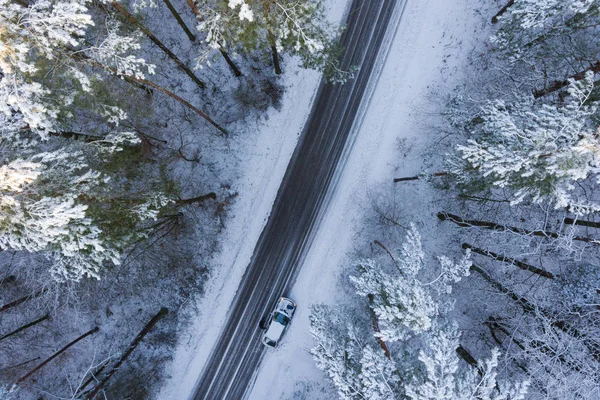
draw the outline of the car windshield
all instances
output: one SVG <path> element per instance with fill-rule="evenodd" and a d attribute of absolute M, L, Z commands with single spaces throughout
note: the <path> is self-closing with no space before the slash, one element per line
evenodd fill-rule
<path fill-rule="evenodd" d="M 274 320 L 285 326 L 290 322 L 290 319 L 286 316 L 280 313 L 276 312 L 274 316 Z"/>

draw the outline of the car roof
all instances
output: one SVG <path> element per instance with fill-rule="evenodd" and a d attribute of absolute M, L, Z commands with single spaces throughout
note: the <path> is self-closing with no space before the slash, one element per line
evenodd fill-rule
<path fill-rule="evenodd" d="M 281 337 L 285 328 L 285 326 L 274 319 L 273 319 L 266 333 L 265 332 L 265 337 L 275 341 L 278 341 Z"/>

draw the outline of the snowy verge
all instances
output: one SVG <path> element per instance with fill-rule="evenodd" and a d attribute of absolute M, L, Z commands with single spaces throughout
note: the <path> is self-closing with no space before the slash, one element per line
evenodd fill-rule
<path fill-rule="evenodd" d="M 278 190 L 316 94 L 321 76 L 314 71 L 300 70 L 285 77 L 286 90 L 281 103 L 281 110 L 270 110 L 256 133 L 250 133 L 245 137 L 237 137 L 230 150 L 242 160 L 239 166 L 239 179 L 232 184 L 232 189 L 239 194 L 229 213 L 221 241 L 221 251 L 211 263 L 213 270 L 202 297 L 195 305 L 200 312 L 178 337 L 178 344 L 171 364 L 167 370 L 168 378 L 158 395 L 157 399 L 185 399 L 191 396 L 198 379 L 227 318 L 227 313 L 245 270 L 249 263 L 259 237 L 267 221 Z M 331 21 L 341 21 L 348 0 L 330 0 L 328 6 L 328 15 Z"/>
<path fill-rule="evenodd" d="M 344 264 L 347 254 L 351 252 L 354 240 L 371 241 L 373 237 L 358 237 L 363 211 L 371 207 L 369 193 L 370 187 L 390 185 L 394 174 L 409 175 L 419 172 L 423 161 L 416 157 L 397 171 L 397 166 L 401 164 L 398 146 L 398 140 L 408 140 L 417 147 L 424 145 L 429 136 L 423 121 L 429 115 L 419 111 L 434 87 L 440 87 L 460 81 L 462 66 L 467 62 L 472 42 L 477 35 L 474 28 L 482 17 L 474 12 L 472 2 L 465 0 L 450 2 L 443 0 L 408 1 L 401 23 L 396 33 L 383 69 L 351 151 L 333 196 L 290 295 L 300 306 L 281 347 L 265 356 L 250 399 L 331 399 L 335 394 L 324 381 L 324 376 L 315 366 L 309 351 L 313 344 L 309 331 L 309 305 L 317 303 L 335 304 L 343 295 L 344 290 L 340 285 L 340 275 L 348 269 Z"/>

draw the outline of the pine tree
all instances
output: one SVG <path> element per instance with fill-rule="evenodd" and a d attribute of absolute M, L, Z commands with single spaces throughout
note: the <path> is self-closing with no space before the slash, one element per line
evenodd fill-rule
<path fill-rule="evenodd" d="M 281 73 L 279 54 L 283 52 L 300 57 L 304 67 L 322 70 L 331 81 L 342 81 L 348 78 L 349 74 L 340 70 L 338 65 L 339 47 L 336 42 L 339 31 L 326 21 L 323 5 L 320 0 L 313 0 L 302 2 L 286 0 L 270 0 L 266 1 L 252 0 L 230 0 L 226 2 L 216 2 L 204 5 L 204 9 L 200 11 L 203 15 L 203 21 L 198 25 L 198 29 L 206 34 L 206 40 L 211 48 L 218 49 L 222 47 L 238 46 L 248 53 L 258 48 L 271 51 L 276 74 Z M 205 54 L 200 58 L 200 62 L 206 60 L 207 55 Z"/>
<path fill-rule="evenodd" d="M 597 179 L 600 172 L 600 140 L 592 118 L 596 110 L 595 106 L 586 105 L 594 86 L 591 72 L 580 82 L 571 81 L 569 88 L 569 97 L 564 100 L 564 104 L 558 106 L 533 101 L 531 97 L 524 97 L 518 102 L 508 104 L 500 100 L 490 101 L 481 108 L 480 118 L 482 122 L 473 128 L 472 137 L 466 144 L 457 146 L 458 156 L 452 160 L 450 168 L 455 177 L 465 185 L 485 189 L 496 187 L 510 189 L 512 204 L 518 204 L 528 200 L 538 203 L 550 203 L 556 208 L 566 208 L 571 212 L 580 215 L 599 210 L 600 205 L 596 199 L 585 198 L 575 184 Z"/>
<path fill-rule="evenodd" d="M 420 382 L 414 382 L 406 386 L 406 395 L 412 400 L 445 400 L 449 399 L 458 400 L 478 399 L 483 400 L 522 400 L 526 398 L 527 390 L 529 383 L 525 382 L 509 385 L 501 384 L 497 381 L 498 351 L 493 349 L 491 358 L 482 362 L 477 370 L 460 371 L 459 366 L 459 358 L 455 350 L 459 347 L 459 340 L 460 336 L 455 325 L 435 330 L 426 337 L 426 350 L 420 350 L 419 358 L 425 369 L 425 379 Z"/>
<path fill-rule="evenodd" d="M 381 265 L 373 260 L 367 260 L 359 266 L 360 275 L 350 277 L 359 295 L 365 297 L 370 296 L 370 306 L 377 317 L 380 324 L 381 332 L 375 334 L 385 341 L 392 341 L 405 340 L 411 335 L 425 332 L 431 327 L 432 319 L 437 313 L 437 307 L 433 292 L 436 288 L 444 292 L 449 292 L 451 283 L 460 280 L 462 276 L 468 274 L 470 263 L 468 255 L 458 263 L 454 263 L 447 256 L 438 258 L 441 268 L 441 272 L 435 281 L 425 285 L 419 280 L 420 273 L 427 263 L 422 247 L 420 235 L 413 224 L 407 234 L 399 256 L 397 260 L 398 269 L 394 275 L 385 272 Z M 437 285 L 431 286 L 433 282 Z"/>
<path fill-rule="evenodd" d="M 311 306 L 311 313 L 310 317 L 311 325 L 310 331 L 316 342 L 311 351 L 316 363 L 317 367 L 325 372 L 334 385 L 341 399 L 368 399 L 373 400 L 394 399 L 399 379 L 396 366 L 379 348 L 372 336 L 361 331 L 361 325 L 367 321 L 360 320 L 349 320 L 347 311 L 328 307 L 323 305 Z"/>

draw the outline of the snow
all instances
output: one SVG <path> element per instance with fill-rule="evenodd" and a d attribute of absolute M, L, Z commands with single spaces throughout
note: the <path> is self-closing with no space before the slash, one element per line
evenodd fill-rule
<path fill-rule="evenodd" d="M 422 146 L 428 134 L 421 121 L 428 116 L 417 111 L 433 88 L 456 82 L 471 50 L 475 22 L 483 17 L 474 14 L 472 1 L 423 0 L 416 2 L 408 1 L 398 29 L 393 38 L 385 66 L 380 70 L 379 82 L 372 93 L 370 105 L 361 111 L 362 120 L 351 151 L 346 152 L 346 164 L 342 173 L 338 174 L 338 183 L 292 292 L 287 294 L 299 304 L 293 320 L 279 347 L 266 355 L 249 398 L 259 400 L 268 399 L 293 398 L 294 394 L 311 390 L 310 399 L 334 399 L 334 392 L 323 383 L 324 375 L 315 366 L 309 351 L 313 344 L 309 331 L 309 305 L 317 303 L 334 304 L 344 290 L 340 285 L 340 276 L 345 270 L 344 261 L 360 228 L 362 210 L 370 206 L 369 187 L 391 181 L 393 172 L 411 176 L 421 170 L 422 160 L 416 159 L 401 171 L 393 171 L 399 163 L 398 140 L 403 138 Z M 202 298 L 196 304 L 199 314 L 180 336 L 180 341 L 168 374 L 172 377 L 165 383 L 157 399 L 183 399 L 189 397 L 227 317 L 227 311 L 265 223 L 317 88 L 319 75 L 312 71 L 301 71 L 287 77 L 287 88 L 280 111 L 270 110 L 267 119 L 255 136 L 250 135 L 238 143 L 232 143 L 232 152 L 252 155 L 241 164 L 242 177 L 231 186 L 240 194 L 225 224 L 222 251 L 213 261 L 213 272 Z M 348 2 L 344 0 L 328 0 L 328 14 L 332 21 L 341 20 Z"/>

